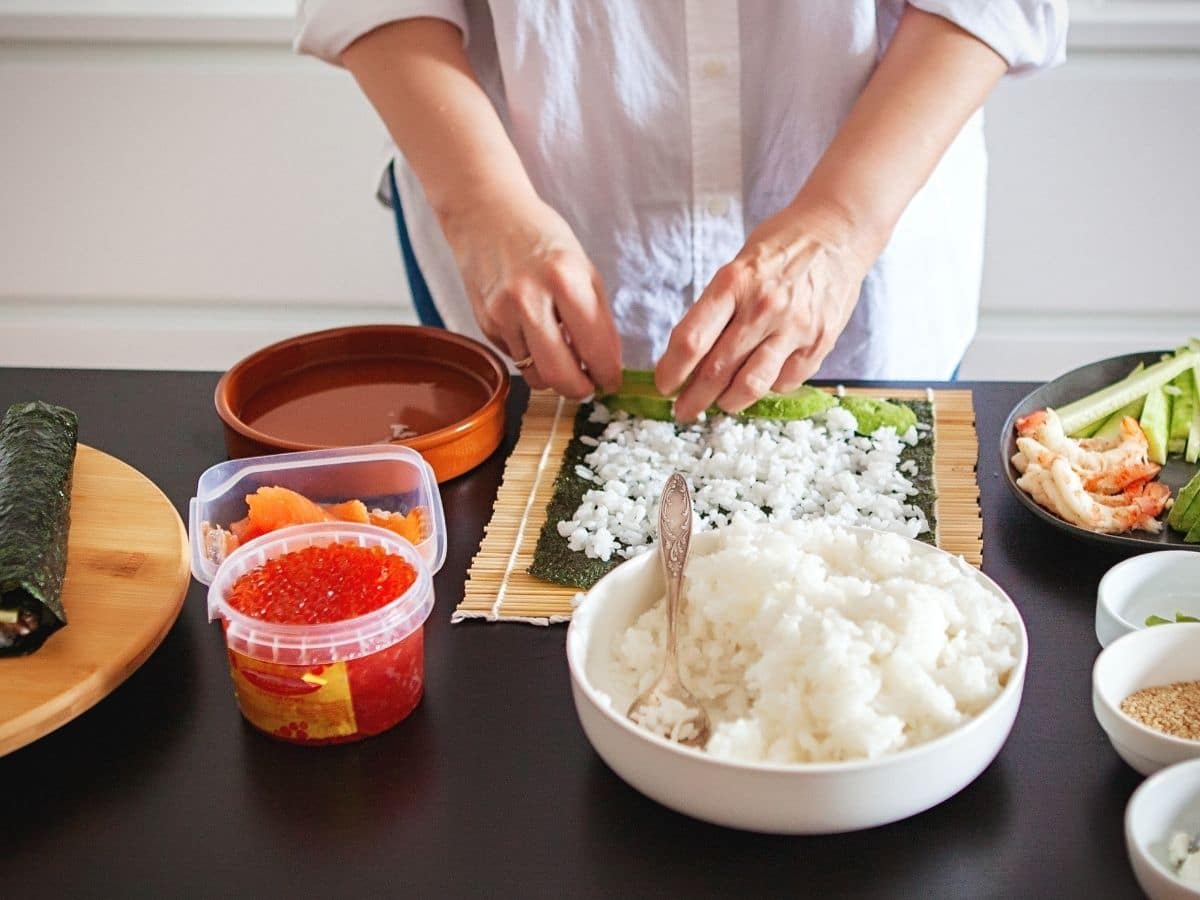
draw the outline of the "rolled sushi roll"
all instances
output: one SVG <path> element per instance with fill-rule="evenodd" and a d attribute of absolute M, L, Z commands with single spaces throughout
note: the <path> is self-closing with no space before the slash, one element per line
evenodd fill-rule
<path fill-rule="evenodd" d="M 66 613 L 61 599 L 66 568 L 71 494 L 71 477 L 76 450 L 78 423 L 74 411 L 38 401 L 10 406 L 0 424 L 0 656 L 24 655 L 39 649 L 49 636 L 66 624 Z"/>

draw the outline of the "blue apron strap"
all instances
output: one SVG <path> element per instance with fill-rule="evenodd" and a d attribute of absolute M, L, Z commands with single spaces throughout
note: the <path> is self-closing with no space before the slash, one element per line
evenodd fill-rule
<path fill-rule="evenodd" d="M 401 252 L 412 299 L 419 321 L 423 325 L 445 329 L 444 322 L 434 303 L 427 284 L 419 268 L 411 242 L 403 211 L 392 162 L 387 166 L 391 192 L 391 207 L 393 211 Z"/>

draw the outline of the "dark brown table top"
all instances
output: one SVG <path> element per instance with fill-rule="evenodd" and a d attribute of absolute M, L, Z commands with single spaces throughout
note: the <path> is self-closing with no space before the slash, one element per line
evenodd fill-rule
<path fill-rule="evenodd" d="M 182 614 L 158 651 L 113 694 L 69 724 L 0 760 L 4 828 L 0 894 L 7 896 L 367 895 L 536 897 L 540 896 L 1091 897 L 1138 896 L 1123 844 L 1123 807 L 1141 778 L 1113 752 L 1091 711 L 1090 670 L 1099 649 L 1093 631 L 1094 593 L 1102 573 L 1128 554 L 1074 541 L 1037 520 L 1008 495 L 999 473 L 998 434 L 1007 413 L 1032 384 L 972 383 L 981 447 L 979 472 L 984 518 L 984 570 L 1015 598 L 1029 628 L 1031 656 L 1023 702 L 1013 733 L 995 762 L 959 795 L 912 819 L 864 832 L 824 837 L 789 838 L 737 832 L 697 822 L 659 806 L 625 785 L 592 751 L 577 721 L 570 696 L 562 627 L 448 622 L 483 529 L 528 394 L 519 385 L 509 405 L 508 441 L 478 470 L 442 487 L 450 544 L 426 634 L 427 686 L 424 702 L 406 722 L 380 737 L 342 747 L 306 748 L 273 742 L 244 724 L 234 703 L 219 629 L 206 621 L 203 588 L 193 581 Z M 225 457 L 221 428 L 211 405 L 216 374 L 0 369 L 0 404 L 38 398 L 69 405 L 81 415 L 81 440 L 130 463 L 164 489 L 183 517 L 201 471 Z"/>

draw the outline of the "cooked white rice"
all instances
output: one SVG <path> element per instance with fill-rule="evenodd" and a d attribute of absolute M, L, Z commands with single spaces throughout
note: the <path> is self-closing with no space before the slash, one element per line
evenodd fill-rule
<path fill-rule="evenodd" d="M 611 412 L 597 403 L 593 420 L 608 422 L 599 440 L 587 438 L 585 443 L 594 447 L 576 471 L 577 476 L 594 483 L 571 518 L 556 525 L 571 550 L 607 561 L 615 555 L 627 558 L 648 550 L 655 538 L 658 500 L 666 480 L 674 470 L 682 473 L 691 487 L 698 531 L 721 527 L 738 515 L 753 521 L 828 518 L 847 525 L 861 525 L 914 537 L 930 529 L 924 512 L 912 500 L 917 490 L 910 479 L 918 474 L 915 461 L 900 461 L 905 446 L 933 438 L 913 427 L 904 436 L 885 426 L 869 437 L 855 435 L 856 420 L 850 412 L 837 406 L 818 418 L 793 421 L 744 420 L 722 415 L 686 427 Z"/>
<path fill-rule="evenodd" d="M 926 742 L 965 723 L 996 699 L 1018 659 L 1019 627 L 1013 606 L 978 582 L 963 561 L 940 554 L 924 553 L 899 536 L 879 532 L 865 537 L 827 522 L 757 524 L 741 521 L 724 530 L 715 551 L 691 557 L 677 654 L 683 680 L 705 707 L 714 726 L 706 751 L 721 757 L 748 761 L 809 762 L 873 758 Z M 664 603 L 661 599 L 614 641 L 615 698 L 630 700 L 652 684 L 661 670 L 665 637 Z M 669 729 L 670 723 L 654 722 L 655 730 Z"/>

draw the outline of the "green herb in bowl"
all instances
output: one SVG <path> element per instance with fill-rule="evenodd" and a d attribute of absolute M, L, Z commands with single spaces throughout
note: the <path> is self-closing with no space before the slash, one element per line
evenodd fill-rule
<path fill-rule="evenodd" d="M 1173 620 L 1153 614 L 1149 615 L 1145 621 L 1145 626 L 1155 626 L 1167 624 L 1191 622 L 1193 623 L 1200 622 L 1200 618 L 1188 615 L 1181 612 L 1177 612 Z"/>

